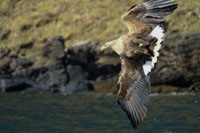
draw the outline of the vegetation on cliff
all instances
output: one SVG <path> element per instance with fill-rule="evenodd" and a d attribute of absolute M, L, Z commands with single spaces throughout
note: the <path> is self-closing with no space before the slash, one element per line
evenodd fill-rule
<path fill-rule="evenodd" d="M 3 47 L 7 46 L 10 48 L 22 47 L 29 48 L 39 48 L 48 38 L 59 35 L 63 35 L 67 46 L 69 46 L 78 42 L 85 40 L 102 42 L 111 40 L 127 32 L 125 25 L 121 22 L 120 18 L 123 13 L 132 5 L 143 1 L 141 0 L 96 0 L 72 0 L 74 1 L 68 0 L 47 0 L 43 1 L 39 0 L 2 0 L 0 3 L 0 43 Z M 179 7 L 174 14 L 170 16 L 168 20 L 169 26 L 168 30 L 185 34 L 189 34 L 196 33 L 200 31 L 200 4 L 199 0 L 194 0 L 190 1 L 186 0 L 178 0 Z M 31 54 L 31 52 L 26 54 Z"/>

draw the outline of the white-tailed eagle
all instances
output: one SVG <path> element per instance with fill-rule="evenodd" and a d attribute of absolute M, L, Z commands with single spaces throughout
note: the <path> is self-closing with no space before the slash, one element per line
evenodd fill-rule
<path fill-rule="evenodd" d="M 101 50 L 110 47 L 120 56 L 121 60 L 121 69 L 120 76 L 118 82 L 118 102 L 127 115 L 130 120 L 132 124 L 133 128 L 137 128 L 146 116 L 147 107 L 149 100 L 150 88 L 149 73 L 154 66 L 157 61 L 157 57 L 159 56 L 159 49 L 161 48 L 161 44 L 164 38 L 164 34 L 163 23 L 166 17 L 172 13 L 177 7 L 176 1 L 172 0 L 144 0 L 144 2 L 140 4 L 132 6 L 122 17 L 123 23 L 127 26 L 129 31 L 128 34 L 122 36 L 115 40 L 105 43 L 101 48 Z"/>

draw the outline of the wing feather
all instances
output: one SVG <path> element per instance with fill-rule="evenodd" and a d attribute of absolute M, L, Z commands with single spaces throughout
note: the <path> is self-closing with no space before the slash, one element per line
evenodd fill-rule
<path fill-rule="evenodd" d="M 163 25 L 164 19 L 170 14 L 177 8 L 177 4 L 176 1 L 172 0 L 145 0 L 144 3 L 140 4 L 136 6 L 135 5 L 130 8 L 122 17 L 122 20 L 128 28 L 129 30 L 129 34 L 137 33 L 141 33 L 146 34 L 146 37 L 152 30 L 152 29 L 159 25 Z"/>
<path fill-rule="evenodd" d="M 145 76 L 143 69 L 138 69 L 138 67 L 139 66 L 135 67 L 134 61 L 130 60 L 123 59 L 122 68 L 123 71 L 122 71 L 120 75 L 120 79 L 118 83 L 119 85 L 118 102 L 127 115 L 132 124 L 133 128 L 137 128 L 142 121 L 143 121 L 146 116 L 147 106 L 149 101 L 150 87 L 149 77 Z M 141 66 L 140 68 L 142 68 L 142 64 Z M 134 66 L 130 66 L 133 65 L 134 64 Z M 127 68 L 130 67 L 132 68 Z M 135 75 L 132 74 L 134 73 Z"/>

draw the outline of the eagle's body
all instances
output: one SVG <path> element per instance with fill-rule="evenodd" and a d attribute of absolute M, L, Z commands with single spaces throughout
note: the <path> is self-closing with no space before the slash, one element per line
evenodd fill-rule
<path fill-rule="evenodd" d="M 177 8 L 177 3 L 173 0 L 146 0 L 141 4 L 132 6 L 122 17 L 123 23 L 128 27 L 129 31 L 127 35 L 123 35 L 117 39 L 107 43 L 103 45 L 102 49 L 110 47 L 120 56 L 121 60 L 121 68 L 120 77 L 118 81 L 118 102 L 127 115 L 131 122 L 133 127 L 137 128 L 141 122 L 142 122 L 146 115 L 147 108 L 146 108 L 149 101 L 150 88 L 149 73 L 154 66 L 157 61 L 157 57 L 160 56 L 158 52 L 161 46 L 164 36 L 164 31 L 162 27 L 165 18 L 170 14 Z"/>

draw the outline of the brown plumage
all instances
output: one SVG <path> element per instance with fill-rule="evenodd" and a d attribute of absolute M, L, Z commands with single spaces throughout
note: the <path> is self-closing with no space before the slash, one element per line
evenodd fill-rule
<path fill-rule="evenodd" d="M 158 44 L 160 45 L 163 33 L 156 33 L 157 31 L 155 27 L 159 26 L 162 27 L 165 18 L 170 14 L 177 8 L 177 3 L 173 0 L 145 0 L 144 3 L 137 5 L 133 6 L 122 16 L 122 20 L 124 24 L 128 27 L 129 31 L 127 35 L 124 35 L 117 39 L 110 42 L 106 43 L 102 46 L 102 50 L 110 46 L 114 51 L 120 55 L 121 59 L 121 70 L 120 77 L 118 83 L 118 102 L 127 115 L 131 122 L 133 127 L 137 128 L 139 124 L 143 121 L 146 115 L 147 107 L 149 100 L 150 88 L 150 84 L 148 72 L 144 71 L 144 65 L 147 61 L 154 60 L 150 63 L 154 64 L 157 60 L 158 55 L 154 55 L 155 49 L 159 50 L 159 48 L 155 48 Z M 158 38 L 150 35 L 153 31 L 155 36 L 158 36 Z M 157 29 L 160 32 L 164 31 L 160 28 Z M 161 34 L 161 37 L 158 35 Z"/>

